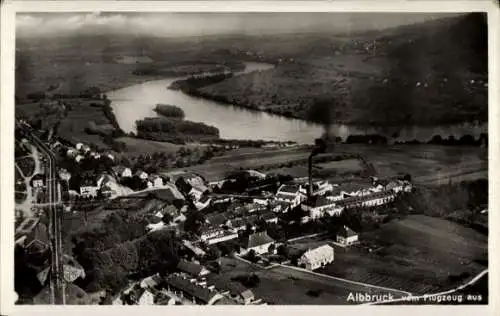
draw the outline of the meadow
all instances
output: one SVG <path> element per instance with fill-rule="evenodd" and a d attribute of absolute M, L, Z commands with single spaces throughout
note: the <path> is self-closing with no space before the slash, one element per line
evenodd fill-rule
<path fill-rule="evenodd" d="M 487 268 L 487 237 L 473 230 L 447 220 L 421 215 L 412 215 L 402 220 L 395 220 L 383 225 L 379 229 L 360 234 L 361 246 L 345 249 L 337 247 L 335 254 L 335 261 L 319 272 L 356 281 L 405 290 L 417 294 L 430 293 L 448 289 L 458 286 Z"/>
<path fill-rule="evenodd" d="M 346 300 L 350 292 L 354 292 L 376 294 L 385 294 L 390 291 L 351 283 L 340 280 L 331 279 L 326 276 L 316 275 L 286 267 L 280 266 L 267 269 L 232 258 L 225 257 L 221 259 L 222 263 L 221 273 L 230 278 L 254 273 L 259 277 L 260 281 L 252 290 L 257 297 L 262 299 L 270 304 L 315 305 L 339 305 L 354 304 Z M 392 294 L 397 297 L 403 294 L 395 291 Z M 313 291 L 318 295 L 310 295 Z"/>

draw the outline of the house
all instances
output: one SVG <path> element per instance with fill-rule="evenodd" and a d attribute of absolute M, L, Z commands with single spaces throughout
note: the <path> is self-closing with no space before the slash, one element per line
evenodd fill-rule
<path fill-rule="evenodd" d="M 278 218 L 275 213 L 274 213 L 270 211 L 265 211 L 259 215 L 260 219 L 264 220 L 267 223 L 273 223 L 277 224 L 278 220 Z"/>
<path fill-rule="evenodd" d="M 152 232 L 163 229 L 165 227 L 165 223 L 161 220 L 155 223 L 151 223 L 146 226 L 146 230 L 149 232 Z"/>
<path fill-rule="evenodd" d="M 362 196 L 372 194 L 373 192 L 374 187 L 372 182 L 345 182 L 347 183 L 342 183 L 339 187 L 342 193 L 344 198 L 349 197 L 358 196 Z"/>
<path fill-rule="evenodd" d="M 55 151 L 58 148 L 62 147 L 62 144 L 58 141 L 54 142 L 54 143 L 50 145 L 51 150 Z"/>
<path fill-rule="evenodd" d="M 171 274 L 165 278 L 165 286 L 167 291 L 172 292 L 177 296 L 191 301 L 192 303 L 202 305 L 213 305 L 219 300 L 223 298 L 220 292 L 215 289 L 215 286 L 208 286 L 202 282 L 198 281 L 195 279 L 189 278 L 180 274 Z"/>
<path fill-rule="evenodd" d="M 145 172 L 141 170 L 137 170 L 134 175 L 135 176 L 142 180 L 147 180 L 148 178 L 148 174 Z"/>
<path fill-rule="evenodd" d="M 326 196 L 327 199 L 333 201 L 338 201 L 343 199 L 345 194 L 345 193 L 340 187 L 336 186 L 337 187 L 333 187 L 328 196 Z"/>
<path fill-rule="evenodd" d="M 71 147 L 67 149 L 66 153 L 67 157 L 72 158 L 76 157 L 76 156 L 78 153 L 78 151 L 74 148 Z"/>
<path fill-rule="evenodd" d="M 79 163 L 84 159 L 84 156 L 79 154 L 77 154 L 74 159 L 75 159 L 76 162 Z"/>
<path fill-rule="evenodd" d="M 195 202 L 201 199 L 204 194 L 209 191 L 207 185 L 206 187 L 201 177 L 181 177 L 174 183 L 177 187 L 183 194 L 192 198 Z"/>
<path fill-rule="evenodd" d="M 255 296 L 253 292 L 238 282 L 233 281 L 229 278 L 224 276 L 213 274 L 208 274 L 204 279 L 208 283 L 206 284 L 214 285 L 216 289 L 220 291 L 222 294 L 227 295 L 238 303 L 246 305 L 251 304 L 255 300 Z"/>
<path fill-rule="evenodd" d="M 107 157 L 109 159 L 114 162 L 115 158 L 113 154 L 108 152 L 104 153 L 103 152 L 103 156 Z"/>
<path fill-rule="evenodd" d="M 281 185 L 277 192 L 276 197 L 275 195 L 276 200 L 289 203 L 291 208 L 295 208 L 297 206 L 302 202 L 306 200 L 307 194 L 306 190 L 300 185 Z"/>
<path fill-rule="evenodd" d="M 278 213 L 287 213 L 290 209 L 290 204 L 282 201 L 274 200 L 276 201 L 271 201 L 269 205 L 271 209 L 271 211 Z"/>
<path fill-rule="evenodd" d="M 117 192 L 110 187 L 108 186 L 103 186 L 99 191 L 103 197 L 109 198 L 116 194 Z"/>
<path fill-rule="evenodd" d="M 141 287 L 139 283 L 137 283 L 128 289 L 123 292 L 123 299 L 121 303 L 124 303 L 128 305 L 154 305 L 154 295 L 147 289 Z"/>
<path fill-rule="evenodd" d="M 137 305 L 155 305 L 154 302 L 154 296 L 149 290 L 145 289 L 140 296 L 137 302 Z"/>
<path fill-rule="evenodd" d="M 233 230 L 237 231 L 241 231 L 247 229 L 248 226 L 252 230 L 256 230 L 255 222 L 259 219 L 257 215 L 251 215 L 249 216 L 235 218 L 229 221 L 228 227 L 229 225 Z"/>
<path fill-rule="evenodd" d="M 334 261 L 334 249 L 329 245 L 324 245 L 317 248 L 310 250 L 306 252 L 299 258 L 298 262 L 299 266 L 302 266 L 309 270 L 314 270 L 331 263 Z"/>
<path fill-rule="evenodd" d="M 197 247 L 190 242 L 191 241 L 186 240 L 182 240 L 183 245 L 190 250 L 196 255 L 201 257 L 205 255 L 206 253 L 201 248 Z"/>
<path fill-rule="evenodd" d="M 355 196 L 347 198 L 337 202 L 338 206 L 344 209 L 356 207 L 371 207 L 383 205 L 389 203 L 395 199 L 395 193 L 388 191 L 379 192 L 373 193 L 369 195 Z"/>
<path fill-rule="evenodd" d="M 104 173 L 100 175 L 97 180 L 97 185 L 98 187 L 102 187 L 106 185 L 109 185 L 109 183 L 116 183 L 115 177 L 114 179 L 110 174 Z"/>
<path fill-rule="evenodd" d="M 31 179 L 31 186 L 34 188 L 42 188 L 45 186 L 45 182 L 44 175 L 40 174 L 35 174 Z"/>
<path fill-rule="evenodd" d="M 275 242 L 265 231 L 263 232 L 257 232 L 250 235 L 244 239 L 243 248 L 241 254 L 245 254 L 252 250 L 254 250 L 256 254 L 264 254 L 269 252 L 269 246 Z"/>
<path fill-rule="evenodd" d="M 181 259 L 177 265 L 177 269 L 192 276 L 197 277 L 204 276 L 210 273 L 210 271 L 205 267 L 199 264 L 182 259 Z"/>
<path fill-rule="evenodd" d="M 84 145 L 83 143 L 77 143 L 75 147 L 77 149 L 75 150 L 81 151 Z"/>
<path fill-rule="evenodd" d="M 95 180 L 91 179 L 85 179 L 80 186 L 80 195 L 83 197 L 96 197 L 99 189 Z"/>
<path fill-rule="evenodd" d="M 225 225 L 229 225 L 232 217 L 228 212 L 224 212 L 222 213 L 211 213 L 206 215 L 206 222 L 212 226 L 215 227 L 221 227 Z"/>
<path fill-rule="evenodd" d="M 65 169 L 60 169 L 58 174 L 60 179 L 67 182 L 68 181 L 71 179 L 71 174 Z"/>
<path fill-rule="evenodd" d="M 219 243 L 225 241 L 234 239 L 238 238 L 238 234 L 235 232 L 227 230 L 225 230 L 221 228 L 206 228 L 204 229 L 203 229 L 200 235 L 200 239 L 210 245 L 213 244 Z"/>
<path fill-rule="evenodd" d="M 337 202 L 326 198 L 322 196 L 318 196 L 308 201 L 301 206 L 303 211 L 309 212 L 309 218 L 314 220 L 323 217 L 327 214 L 331 216 L 337 216 L 341 214 L 343 210 L 343 207 L 339 206 Z"/>
<path fill-rule="evenodd" d="M 123 178 L 132 177 L 132 173 L 131 169 L 122 165 L 117 165 L 119 166 L 113 166 L 112 169 L 115 174 L 118 178 Z"/>
<path fill-rule="evenodd" d="M 357 233 L 352 230 L 348 227 L 344 225 L 341 230 L 337 233 L 336 240 L 339 243 L 347 246 L 357 242 L 359 237 Z"/>
<path fill-rule="evenodd" d="M 158 187 L 162 187 L 163 185 L 163 180 L 160 176 L 156 175 L 150 175 L 148 178 L 148 187 L 153 187 L 157 188 Z"/>
<path fill-rule="evenodd" d="M 91 148 L 87 145 L 83 145 L 81 148 L 81 152 L 85 154 L 89 153 L 91 150 Z"/>
<path fill-rule="evenodd" d="M 328 182 L 328 180 L 323 180 L 313 183 L 313 186 L 312 195 L 323 195 L 327 193 L 327 192 L 331 192 L 333 189 L 333 185 Z"/>
<path fill-rule="evenodd" d="M 203 196 L 202 198 L 195 202 L 195 206 L 198 210 L 202 210 L 206 208 L 210 205 L 211 201 L 211 197 L 207 196 Z"/>

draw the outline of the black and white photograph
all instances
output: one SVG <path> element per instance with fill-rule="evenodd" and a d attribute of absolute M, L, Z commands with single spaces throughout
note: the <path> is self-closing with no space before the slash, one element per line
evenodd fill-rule
<path fill-rule="evenodd" d="M 489 305 L 489 258 L 488 105 L 490 86 L 488 12 L 311 12 L 283 12 L 146 12 L 137 4 L 137 11 L 17 12 L 15 18 L 12 136 L 12 188 L 1 187 L 13 193 L 13 209 L 1 209 L 13 214 L 13 280 L 15 305 L 166 305 L 242 305 Z"/>

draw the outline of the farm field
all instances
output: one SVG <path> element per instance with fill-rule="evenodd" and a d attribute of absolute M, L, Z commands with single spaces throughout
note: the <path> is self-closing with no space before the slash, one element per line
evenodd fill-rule
<path fill-rule="evenodd" d="M 338 145 L 338 150 L 362 155 L 366 159 L 368 163 L 373 165 L 379 177 L 390 177 L 405 173 L 411 173 L 414 182 L 424 182 L 428 179 L 433 181 L 437 176 L 446 177 L 450 175 L 456 176 L 467 173 L 481 171 L 487 171 L 488 167 L 487 157 L 483 152 L 484 149 L 478 147 L 456 146 L 416 145 L 379 146 L 357 145 Z"/>
<path fill-rule="evenodd" d="M 339 172 L 353 172 L 360 171 L 364 168 L 363 167 L 358 159 L 348 159 L 339 161 L 334 161 L 323 163 L 319 163 L 315 164 L 316 169 L 317 168 L 324 169 L 334 169 L 338 171 Z"/>
<path fill-rule="evenodd" d="M 368 293 L 372 294 L 381 293 L 385 294 L 389 291 L 359 285 L 312 274 L 286 267 L 280 266 L 266 269 L 232 258 L 222 258 L 222 273 L 230 278 L 251 273 L 255 273 L 259 277 L 260 281 L 258 285 L 252 289 L 256 296 L 269 303 L 275 304 L 312 305 L 343 304 L 351 304 L 347 300 L 349 293 L 353 292 Z M 308 291 L 315 291 L 320 294 L 316 297 L 308 295 Z M 396 297 L 403 294 L 395 292 L 392 294 Z"/>
<path fill-rule="evenodd" d="M 127 155 L 128 153 L 139 154 L 143 154 L 159 152 L 172 153 L 176 153 L 181 147 L 188 148 L 192 148 L 201 147 L 205 145 L 199 144 L 191 144 L 181 145 L 165 142 L 161 142 L 130 137 L 120 137 L 115 140 L 122 142 L 126 144 L 126 148 L 122 155 Z"/>
<path fill-rule="evenodd" d="M 487 267 L 487 237 L 472 230 L 446 220 L 419 215 L 413 215 L 401 220 L 396 220 L 384 225 L 380 229 L 362 234 L 360 238 L 362 244 L 367 244 L 374 250 L 370 253 L 358 247 L 346 248 L 336 248 L 334 263 L 324 268 L 321 272 L 331 275 L 357 281 L 404 290 L 412 293 L 419 294 L 449 289 L 462 283 L 471 278 Z M 317 245 L 317 240 L 312 242 Z"/>
<path fill-rule="evenodd" d="M 279 164 L 297 160 L 307 159 L 309 153 L 309 149 L 302 147 L 297 148 L 277 149 L 263 149 L 256 151 L 247 152 L 245 151 L 241 152 L 240 149 L 229 152 L 219 157 L 215 157 L 201 165 L 196 165 L 180 169 L 177 171 L 186 170 L 199 173 L 206 177 L 208 181 L 213 181 L 222 179 L 230 171 L 242 169 L 253 169 L 262 170 L 262 166 Z M 170 171 L 174 172 L 178 170 L 170 170 Z"/>
<path fill-rule="evenodd" d="M 486 174 L 488 164 L 481 154 L 481 148 L 475 147 L 420 145 L 377 146 L 353 144 L 338 144 L 332 153 L 339 154 L 358 154 L 365 158 L 368 163 L 373 165 L 379 178 L 390 177 L 406 173 L 410 173 L 416 183 L 436 183 L 436 176 L 446 177 L 442 181 L 448 182 L 447 176 L 451 176 L 455 179 L 475 179 Z M 283 149 L 255 149 L 249 150 L 244 148 L 232 151 L 208 161 L 204 164 L 180 169 L 194 171 L 205 175 L 209 181 L 220 180 L 229 170 L 236 170 L 240 168 L 260 170 L 265 173 L 275 173 L 288 174 L 295 177 L 307 177 L 307 164 L 306 160 L 311 150 L 306 147 L 296 147 Z M 347 159 L 342 161 L 314 164 L 314 173 L 322 173 L 335 170 L 335 174 L 327 175 L 328 180 L 335 182 L 351 178 L 360 170 L 360 162 L 353 159 Z M 286 164 L 296 161 L 305 161 L 299 164 L 288 167 Z M 282 164 L 285 166 L 276 166 Z"/>

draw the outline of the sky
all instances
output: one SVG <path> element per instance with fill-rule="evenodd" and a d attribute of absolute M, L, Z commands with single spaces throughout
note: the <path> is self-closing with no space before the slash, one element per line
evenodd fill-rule
<path fill-rule="evenodd" d="M 228 34 L 246 34 L 250 35 L 319 32 L 328 32 L 332 33 L 349 31 L 374 30 L 421 22 L 428 20 L 450 16 L 450 14 L 438 13 L 348 13 L 344 12 L 330 13 L 109 13 L 92 12 L 94 13 L 25 13 L 16 15 L 16 32 L 19 37 L 25 37 L 66 36 L 87 34 L 123 34 L 150 35 L 164 37 L 174 37 Z"/>

